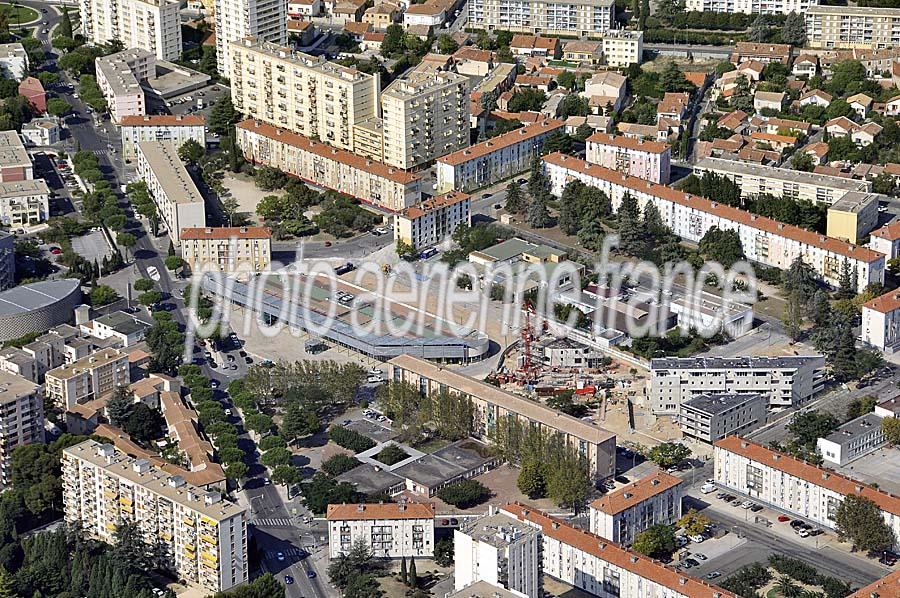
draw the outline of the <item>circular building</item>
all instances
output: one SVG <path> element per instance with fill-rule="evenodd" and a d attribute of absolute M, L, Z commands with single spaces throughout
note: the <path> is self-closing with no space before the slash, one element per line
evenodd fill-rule
<path fill-rule="evenodd" d="M 45 332 L 53 327 L 71 320 L 74 308 L 83 301 L 79 279 L 60 279 L 43 281 L 18 286 L 0 293 L 0 341 L 18 338 L 26 334 Z"/>

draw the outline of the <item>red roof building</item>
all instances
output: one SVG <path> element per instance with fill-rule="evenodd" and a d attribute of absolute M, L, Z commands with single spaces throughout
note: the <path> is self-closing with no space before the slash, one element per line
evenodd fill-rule
<path fill-rule="evenodd" d="M 45 91 L 40 81 L 33 77 L 26 77 L 19 85 L 18 91 L 20 95 L 25 96 L 29 101 L 37 112 L 42 114 L 46 112 L 47 107 Z"/>

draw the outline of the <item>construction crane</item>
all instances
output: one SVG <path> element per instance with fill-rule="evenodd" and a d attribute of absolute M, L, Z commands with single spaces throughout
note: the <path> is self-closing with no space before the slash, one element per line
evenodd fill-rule
<path fill-rule="evenodd" d="M 547 328 L 547 324 L 546 320 L 542 323 L 541 330 L 536 333 L 533 323 L 533 318 L 537 317 L 536 311 L 530 300 L 523 305 L 524 320 L 520 330 L 522 349 L 522 356 L 520 365 L 516 372 L 516 379 L 519 384 L 531 384 L 535 382 L 541 371 L 541 366 L 539 362 L 535 361 L 533 353 L 533 345 L 538 334 Z"/>

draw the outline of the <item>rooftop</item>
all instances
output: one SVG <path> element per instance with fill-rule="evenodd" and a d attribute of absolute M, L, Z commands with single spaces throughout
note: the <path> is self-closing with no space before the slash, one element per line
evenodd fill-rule
<path fill-rule="evenodd" d="M 435 515 L 435 508 L 433 504 L 411 503 L 357 504 L 331 504 L 327 505 L 326 519 L 330 521 L 359 520 L 433 519 Z"/>
<path fill-rule="evenodd" d="M 712 415 L 720 414 L 730 410 L 737 406 L 753 401 L 762 400 L 762 395 L 755 393 L 712 393 L 695 396 L 684 402 L 682 405 L 701 412 Z"/>
<path fill-rule="evenodd" d="M 681 484 L 682 480 L 663 471 L 659 470 L 654 473 L 629 484 L 593 501 L 590 506 L 594 509 L 613 515 L 620 513 L 637 505 L 653 497 Z"/>
<path fill-rule="evenodd" d="M 427 213 L 438 209 L 448 207 L 470 199 L 469 195 L 465 193 L 457 191 L 450 191 L 445 194 L 427 199 L 417 204 L 404 209 L 399 215 L 409 219 L 422 217 Z"/>
<path fill-rule="evenodd" d="M 0 167 L 5 168 L 17 167 L 19 166 L 30 167 L 32 163 L 21 139 L 14 129 L 9 131 L 0 131 Z"/>
<path fill-rule="evenodd" d="M 841 445 L 845 445 L 871 433 L 874 430 L 881 430 L 882 418 L 874 413 L 867 413 L 843 424 L 826 436 L 825 440 Z"/>
<path fill-rule="evenodd" d="M 80 359 L 74 362 L 56 368 L 47 372 L 47 377 L 52 377 L 58 379 L 67 379 L 91 369 L 101 367 L 109 364 L 121 359 L 127 359 L 127 354 L 115 349 L 106 349 Z"/>
<path fill-rule="evenodd" d="M 545 257 L 556 256 L 562 257 L 566 255 L 566 252 L 544 245 L 537 245 L 516 237 L 514 237 L 477 252 L 472 252 L 477 254 L 481 257 L 486 257 L 496 261 L 505 261 L 520 256 L 525 253 L 543 258 Z"/>
<path fill-rule="evenodd" d="M 900 598 L 900 570 L 895 570 L 884 577 L 862 588 L 851 594 L 849 598 Z"/>
<path fill-rule="evenodd" d="M 734 369 L 794 369 L 822 359 L 821 356 L 815 355 L 811 356 L 781 356 L 777 357 L 755 356 L 731 357 L 691 357 L 681 358 L 673 357 L 655 358 L 651 359 L 651 370 L 674 369 L 694 369 L 711 370 Z"/>
<path fill-rule="evenodd" d="M 478 542 L 498 548 L 504 548 L 521 537 L 537 535 L 538 531 L 532 526 L 508 514 L 500 512 L 491 512 L 483 517 L 471 518 L 463 521 L 459 528 L 459 533 L 469 536 Z"/>
<path fill-rule="evenodd" d="M 80 282 L 76 279 L 59 279 L 42 281 L 17 286 L 0 293 L 0 316 L 9 316 L 34 311 L 53 304 L 80 290 Z"/>
<path fill-rule="evenodd" d="M 183 228 L 180 237 L 182 241 L 187 240 L 196 240 L 213 239 L 217 240 L 244 239 L 271 239 L 271 230 L 267 227 L 259 227 L 251 226 L 249 227 L 227 227 Z"/>
<path fill-rule="evenodd" d="M 869 309 L 881 313 L 890 313 L 900 308 L 900 290 L 892 290 L 880 296 L 870 300 L 863 305 L 864 309 Z"/>
<path fill-rule="evenodd" d="M 640 141 L 631 137 L 619 136 L 615 136 L 602 132 L 598 132 L 588 137 L 586 141 L 594 143 L 650 153 L 660 154 L 668 151 L 670 147 L 667 143 L 652 141 Z"/>
<path fill-rule="evenodd" d="M 233 42 L 233 46 L 240 43 L 240 47 L 271 57 L 283 60 L 293 65 L 312 69 L 330 76 L 347 81 L 355 82 L 371 80 L 376 76 L 364 73 L 352 67 L 346 67 L 328 60 L 320 56 L 314 56 L 283 46 L 251 36 L 243 39 L 238 42 Z M 371 30 L 371 25 L 367 23 L 357 23 L 357 25 L 367 25 L 367 30 Z M 360 36 L 365 31 L 359 31 Z"/>
<path fill-rule="evenodd" d="M 209 492 L 185 482 L 181 476 L 172 476 L 154 466 L 147 459 L 135 459 L 109 444 L 101 444 L 93 440 L 87 440 L 79 444 L 65 449 L 63 453 L 83 460 L 103 469 L 108 474 L 128 480 L 163 497 L 199 513 L 217 522 L 244 515 L 247 509 L 230 502 L 223 501 L 219 492 Z"/>
<path fill-rule="evenodd" d="M 120 125 L 124 127 L 127 126 L 135 127 L 142 126 L 203 126 L 207 123 L 205 117 L 201 115 L 131 115 L 120 118 Z"/>
<path fill-rule="evenodd" d="M 675 203 L 708 213 L 786 238 L 846 257 L 860 260 L 867 263 L 882 261 L 884 256 L 867 248 L 858 246 L 768 218 L 697 196 L 691 195 L 672 188 L 629 176 L 558 153 L 542 157 L 544 162 L 575 170 L 625 186 L 631 189 L 638 190 Z"/>
<path fill-rule="evenodd" d="M 382 467 L 378 467 L 367 464 L 360 464 L 360 465 L 337 476 L 337 481 L 353 484 L 357 491 L 367 494 L 377 494 L 382 492 L 386 492 L 391 488 L 395 486 L 404 484 L 404 479 Z"/>
<path fill-rule="evenodd" d="M 109 85 L 114 94 L 143 93 L 140 86 L 140 82 L 133 70 L 134 63 L 143 60 L 155 62 L 156 58 L 154 54 L 141 49 L 127 49 L 110 55 L 96 58 L 95 64 L 98 74 L 102 74 Z"/>
<path fill-rule="evenodd" d="M 100 317 L 95 318 L 94 322 L 102 324 L 111 328 L 121 334 L 129 335 L 144 331 L 150 328 L 150 324 L 139 320 L 132 315 L 122 311 L 116 311 Z"/>
<path fill-rule="evenodd" d="M 881 8 L 869 7 L 847 6 L 828 6 L 810 5 L 806 13 L 811 15 L 822 14 L 857 15 L 872 16 L 882 16 L 890 18 L 895 18 L 897 14 L 896 8 Z"/>
<path fill-rule="evenodd" d="M 179 204 L 189 204 L 198 203 L 203 205 L 203 198 L 178 155 L 178 149 L 174 141 L 145 141 L 137 144 L 139 159 L 145 160 L 169 201 Z"/>
<path fill-rule="evenodd" d="M 436 161 L 456 166 L 471 160 L 476 159 L 516 144 L 527 141 L 539 135 L 552 132 L 561 129 L 565 124 L 562 120 L 549 119 L 527 125 L 500 135 L 467 148 L 459 150 L 439 158 Z"/>
<path fill-rule="evenodd" d="M 450 85 L 463 85 L 468 89 L 468 78 L 457 73 L 446 71 L 415 71 L 405 78 L 395 80 L 384 89 L 382 95 L 383 99 L 391 98 L 402 100 L 412 99 L 430 90 Z"/>
<path fill-rule="evenodd" d="M 14 402 L 20 397 L 30 396 L 41 387 L 20 376 L 8 372 L 0 371 L 0 404 L 4 404 Z"/>
<path fill-rule="evenodd" d="M 0 197 L 9 198 L 22 197 L 36 195 L 49 195 L 50 191 L 46 183 L 43 179 L 28 180 L 11 182 L 0 182 Z"/>
<path fill-rule="evenodd" d="M 559 47 L 559 39 L 536 36 L 522 35 L 518 34 L 513 36 L 510 45 L 511 48 L 521 48 L 536 49 L 553 50 Z"/>
<path fill-rule="evenodd" d="M 699 161 L 694 168 L 696 172 L 709 171 L 736 175 L 778 180 L 784 180 L 800 184 L 811 185 L 818 187 L 829 187 L 847 192 L 854 191 L 869 191 L 871 187 L 871 182 L 835 177 L 807 172 L 726 159 L 711 157 L 707 157 Z"/>
<path fill-rule="evenodd" d="M 835 202 L 832 205 L 830 209 L 840 211 L 852 213 L 857 213 L 871 206 L 873 202 L 878 205 L 879 200 L 883 199 L 886 201 L 890 200 L 887 196 L 875 193 L 852 191 L 845 194 Z"/>
<path fill-rule="evenodd" d="M 448 595 L 448 598 L 521 598 L 522 594 L 504 589 L 498 586 L 495 586 L 485 581 L 478 581 Z"/>

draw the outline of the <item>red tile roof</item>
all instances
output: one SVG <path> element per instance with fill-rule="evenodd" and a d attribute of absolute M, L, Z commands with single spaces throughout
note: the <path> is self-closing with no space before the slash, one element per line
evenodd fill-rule
<path fill-rule="evenodd" d="M 525 141 L 541 134 L 561 129 L 566 124 L 562 120 L 548 119 L 543 121 L 527 125 L 500 135 L 472 146 L 436 159 L 439 162 L 455 166 L 463 163 L 489 154 L 520 142 Z"/>
<path fill-rule="evenodd" d="M 900 598 L 900 570 L 895 570 L 884 577 L 858 590 L 849 596 L 849 598 Z"/>
<path fill-rule="evenodd" d="M 559 47 L 559 39 L 524 35 L 514 35 L 510 44 L 510 48 L 520 48 L 535 49 L 554 50 Z"/>
<path fill-rule="evenodd" d="M 872 232 L 871 236 L 893 241 L 900 239 L 900 221 L 894 221 Z"/>
<path fill-rule="evenodd" d="M 659 154 L 663 153 L 670 148 L 667 143 L 650 141 L 641 141 L 630 137 L 620 136 L 615 136 L 601 132 L 597 132 L 587 138 L 586 142 L 591 142 L 650 153 Z"/>
<path fill-rule="evenodd" d="M 640 503 L 681 484 L 683 480 L 660 470 L 593 501 L 590 506 L 595 509 L 611 515 L 617 514 L 631 508 Z"/>
<path fill-rule="evenodd" d="M 543 535 L 573 547 L 674 591 L 678 594 L 691 598 L 736 598 L 736 594 L 687 575 L 641 554 L 632 551 L 590 532 L 573 527 L 563 521 L 552 516 L 519 503 L 512 503 L 503 507 L 503 511 L 520 520 L 529 522 L 540 528 Z"/>
<path fill-rule="evenodd" d="M 468 194 L 457 191 L 451 191 L 442 195 L 431 198 L 409 207 L 400 212 L 400 215 L 409 218 L 418 218 L 433 210 L 443 207 L 447 207 L 466 200 L 470 198 Z"/>
<path fill-rule="evenodd" d="M 410 503 L 358 504 L 331 504 L 327 505 L 326 519 L 330 521 L 339 520 L 410 519 L 433 519 L 435 515 L 435 509 L 434 504 Z"/>
<path fill-rule="evenodd" d="M 271 230 L 267 227 L 208 227 L 204 228 L 197 227 L 193 228 L 182 228 L 180 238 L 184 240 L 213 239 L 221 240 L 234 238 L 243 239 L 248 239 L 271 238 Z"/>
<path fill-rule="evenodd" d="M 201 115 L 131 115 L 127 116 L 123 116 L 120 121 L 120 126 L 202 126 L 206 124 L 205 118 Z"/>
<path fill-rule="evenodd" d="M 900 308 L 900 291 L 896 290 L 892 290 L 865 303 L 863 307 L 881 313 L 890 313 Z"/>
<path fill-rule="evenodd" d="M 843 496 L 853 495 L 862 496 L 875 502 L 883 511 L 900 516 L 900 498 L 862 483 L 845 477 L 831 470 L 819 467 L 797 459 L 785 453 L 778 452 L 737 436 L 730 436 L 714 443 L 716 447 L 750 459 L 816 485 L 826 488 Z"/>
<path fill-rule="evenodd" d="M 829 251 L 839 255 L 869 263 L 883 259 L 883 255 L 867 248 L 858 246 L 758 215 L 695 195 L 687 194 L 673 188 L 630 176 L 596 165 L 591 164 L 558 152 L 542 157 L 545 162 L 574 170 L 638 191 L 648 193 L 660 198 L 774 234 Z"/>

